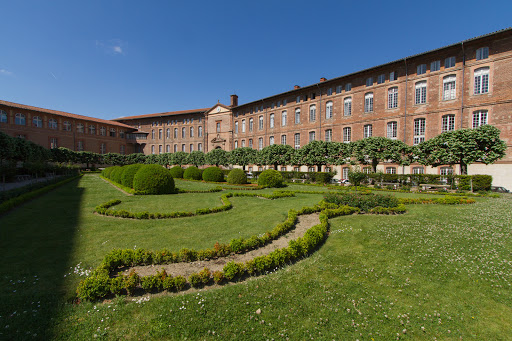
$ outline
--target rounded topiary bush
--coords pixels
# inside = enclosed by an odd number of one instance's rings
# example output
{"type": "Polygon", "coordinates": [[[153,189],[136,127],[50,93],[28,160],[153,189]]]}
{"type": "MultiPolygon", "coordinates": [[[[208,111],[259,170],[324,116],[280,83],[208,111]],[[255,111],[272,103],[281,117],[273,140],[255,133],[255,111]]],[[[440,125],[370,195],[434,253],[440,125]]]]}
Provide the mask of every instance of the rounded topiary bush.
{"type": "Polygon", "coordinates": [[[207,168],[203,171],[202,177],[204,181],[213,182],[223,182],[224,180],[224,175],[222,171],[219,167],[212,166],[207,168]]]}
{"type": "Polygon", "coordinates": [[[169,171],[161,166],[159,165],[152,164],[150,165],[143,165],[136,173],[133,180],[133,189],[140,194],[165,194],[174,193],[175,187],[174,181],[169,171]]]}
{"type": "Polygon", "coordinates": [[[104,169],[101,174],[102,176],[109,179],[110,177],[111,172],[114,170],[114,167],[108,167],[104,169]]]}
{"type": "Polygon", "coordinates": [[[283,187],[283,180],[282,176],[278,171],[271,169],[263,171],[259,176],[258,179],[258,185],[262,187],[283,187]]]}
{"type": "Polygon", "coordinates": [[[184,170],[182,167],[178,166],[175,166],[170,169],[171,176],[176,179],[177,178],[183,178],[184,174],[184,170]]]}
{"type": "Polygon", "coordinates": [[[201,172],[198,168],[194,166],[190,166],[184,170],[183,177],[184,179],[195,180],[200,180],[202,179],[201,172]]]}
{"type": "Polygon", "coordinates": [[[125,166],[125,168],[122,174],[121,179],[121,184],[126,187],[133,188],[133,180],[135,175],[138,171],[143,165],[141,164],[133,164],[131,165],[125,166]]]}
{"type": "Polygon", "coordinates": [[[121,179],[121,176],[124,169],[120,166],[114,166],[113,169],[110,174],[110,180],[117,183],[120,183],[121,179]]]}
{"type": "Polygon", "coordinates": [[[227,182],[231,184],[246,184],[247,182],[247,177],[245,173],[242,169],[234,169],[229,172],[227,179],[227,182]]]}

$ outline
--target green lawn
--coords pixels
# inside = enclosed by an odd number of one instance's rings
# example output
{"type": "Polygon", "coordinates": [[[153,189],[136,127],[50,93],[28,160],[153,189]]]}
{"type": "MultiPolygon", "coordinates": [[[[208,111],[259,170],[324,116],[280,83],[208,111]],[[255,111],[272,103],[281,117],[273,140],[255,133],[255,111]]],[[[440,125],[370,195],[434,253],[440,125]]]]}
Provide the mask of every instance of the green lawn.
{"type": "MultiPolygon", "coordinates": [[[[177,250],[183,247],[199,249],[240,236],[246,237],[266,231],[285,219],[288,209],[316,204],[322,198],[322,194],[299,194],[295,197],[270,200],[244,197],[231,198],[234,208],[229,211],[197,217],[157,220],[130,220],[99,216],[93,213],[95,206],[112,199],[123,200],[119,208],[165,212],[219,206],[221,193],[183,194],[164,196],[126,196],[94,175],[87,175],[0,217],[0,299],[0,339],[113,339],[292,339],[387,340],[394,339],[457,340],[461,339],[508,340],[512,329],[512,200],[510,196],[499,198],[478,198],[476,204],[455,206],[410,205],[406,214],[398,216],[357,215],[332,219],[330,235],[325,244],[312,256],[286,268],[237,284],[189,293],[118,299],[102,303],[72,304],[75,288],[82,277],[73,272],[74,268],[84,269],[96,267],[107,252],[115,247],[177,250]]],[[[176,180],[178,188],[206,189],[217,185],[176,180]]],[[[320,187],[293,184],[288,190],[325,190],[320,187]]],[[[420,196],[410,194],[396,193],[400,196],[420,196]]]]}

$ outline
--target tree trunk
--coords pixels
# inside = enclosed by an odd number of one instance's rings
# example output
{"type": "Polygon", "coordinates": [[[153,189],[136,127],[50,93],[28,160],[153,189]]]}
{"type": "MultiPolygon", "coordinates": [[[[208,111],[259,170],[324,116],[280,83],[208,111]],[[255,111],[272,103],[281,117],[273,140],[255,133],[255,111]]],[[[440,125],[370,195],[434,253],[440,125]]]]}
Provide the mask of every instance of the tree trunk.
{"type": "Polygon", "coordinates": [[[461,161],[460,164],[460,169],[461,175],[465,175],[469,174],[467,172],[467,166],[469,166],[465,163],[461,161]]]}

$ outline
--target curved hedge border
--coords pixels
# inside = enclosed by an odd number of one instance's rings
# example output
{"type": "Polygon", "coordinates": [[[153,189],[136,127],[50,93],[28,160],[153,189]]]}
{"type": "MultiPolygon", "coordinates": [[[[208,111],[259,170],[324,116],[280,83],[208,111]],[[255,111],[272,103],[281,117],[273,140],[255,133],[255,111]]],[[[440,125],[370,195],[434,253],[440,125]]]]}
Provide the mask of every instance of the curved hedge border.
{"type": "Polygon", "coordinates": [[[58,187],[74,180],[83,176],[81,173],[80,175],[74,176],[53,184],[31,191],[20,195],[11,199],[5,201],[0,204],[0,215],[38,196],[46,193],[58,187]]]}
{"type": "Polygon", "coordinates": [[[402,204],[445,204],[449,205],[462,204],[470,204],[475,203],[475,199],[469,199],[465,197],[455,197],[447,194],[444,198],[424,198],[426,199],[418,198],[400,198],[399,201],[402,204]]]}

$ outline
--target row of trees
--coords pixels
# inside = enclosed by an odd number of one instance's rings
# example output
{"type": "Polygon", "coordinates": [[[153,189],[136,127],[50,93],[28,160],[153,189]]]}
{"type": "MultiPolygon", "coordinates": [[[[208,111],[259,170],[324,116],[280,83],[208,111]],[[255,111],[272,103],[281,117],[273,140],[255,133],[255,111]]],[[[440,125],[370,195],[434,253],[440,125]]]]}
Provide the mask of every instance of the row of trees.
{"type": "Polygon", "coordinates": [[[424,165],[438,166],[443,165],[460,165],[461,174],[467,174],[467,165],[477,162],[491,164],[505,156],[506,143],[499,138],[500,130],[488,124],[475,129],[462,129],[441,134],[416,146],[408,146],[404,142],[381,137],[371,137],[349,143],[313,141],[297,150],[288,145],[274,145],[268,146],[259,151],[248,147],[238,148],[230,152],[218,148],[206,153],[197,150],[190,153],[180,152],[155,155],[134,154],[124,155],[114,153],[100,154],[89,152],[75,152],[65,148],[52,149],[51,151],[22,139],[11,138],[4,134],[0,136],[0,155],[2,159],[22,161],[29,160],[33,161],[34,155],[41,159],[57,162],[69,162],[86,164],[88,167],[95,164],[122,165],[137,163],[152,163],[164,165],[184,165],[188,164],[196,166],[211,165],[222,166],[235,165],[245,167],[251,164],[262,165],[273,165],[275,170],[280,166],[316,166],[320,172],[322,166],[352,164],[370,165],[374,173],[381,162],[391,162],[401,165],[408,165],[414,162],[424,165]]]}

